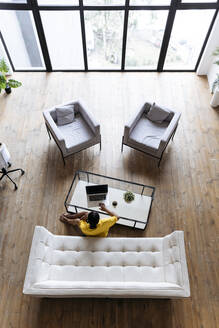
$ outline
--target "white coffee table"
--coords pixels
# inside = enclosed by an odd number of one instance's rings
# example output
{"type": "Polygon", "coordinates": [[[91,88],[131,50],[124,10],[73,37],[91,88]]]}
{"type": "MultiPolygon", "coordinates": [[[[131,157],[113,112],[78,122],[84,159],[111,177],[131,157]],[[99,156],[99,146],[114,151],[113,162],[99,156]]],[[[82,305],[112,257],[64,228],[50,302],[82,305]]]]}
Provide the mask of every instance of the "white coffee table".
{"type": "Polygon", "coordinates": [[[109,210],[115,212],[120,217],[116,224],[124,225],[129,227],[136,228],[143,230],[145,229],[148,221],[153,200],[155,191],[155,187],[145,185],[119,179],[84,171],[77,171],[74,177],[65,201],[65,207],[68,212],[73,213],[84,210],[91,211],[97,211],[100,215],[101,218],[109,216],[97,207],[91,207],[87,201],[86,186],[97,184],[108,184],[108,194],[107,196],[108,200],[106,205],[109,210]],[[124,193],[127,191],[131,191],[135,195],[135,199],[132,202],[128,203],[124,200],[124,193]],[[112,205],[113,200],[118,202],[116,207],[112,205]]]}

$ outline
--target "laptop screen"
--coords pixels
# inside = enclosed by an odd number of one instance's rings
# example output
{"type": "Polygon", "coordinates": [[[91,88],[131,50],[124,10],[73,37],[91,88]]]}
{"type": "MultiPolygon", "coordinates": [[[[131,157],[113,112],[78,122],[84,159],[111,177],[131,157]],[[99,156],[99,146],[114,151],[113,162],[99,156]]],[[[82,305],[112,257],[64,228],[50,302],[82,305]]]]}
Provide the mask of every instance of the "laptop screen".
{"type": "Polygon", "coordinates": [[[102,185],[96,185],[86,186],[86,192],[88,195],[97,194],[106,194],[108,191],[108,185],[106,184],[102,185]]]}

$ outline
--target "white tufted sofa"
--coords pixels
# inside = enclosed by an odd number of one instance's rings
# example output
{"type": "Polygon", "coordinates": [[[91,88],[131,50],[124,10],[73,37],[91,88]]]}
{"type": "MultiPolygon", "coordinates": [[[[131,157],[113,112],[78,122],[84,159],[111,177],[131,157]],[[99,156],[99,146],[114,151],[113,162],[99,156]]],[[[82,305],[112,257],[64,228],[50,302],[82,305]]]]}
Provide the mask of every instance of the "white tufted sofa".
{"type": "Polygon", "coordinates": [[[184,245],[184,233],[181,231],[176,231],[162,238],[102,238],[63,236],[54,235],[43,227],[36,226],[31,249],[24,285],[23,293],[34,296],[43,297],[120,297],[135,298],[146,297],[153,298],[178,298],[190,296],[190,291],[184,245]]]}

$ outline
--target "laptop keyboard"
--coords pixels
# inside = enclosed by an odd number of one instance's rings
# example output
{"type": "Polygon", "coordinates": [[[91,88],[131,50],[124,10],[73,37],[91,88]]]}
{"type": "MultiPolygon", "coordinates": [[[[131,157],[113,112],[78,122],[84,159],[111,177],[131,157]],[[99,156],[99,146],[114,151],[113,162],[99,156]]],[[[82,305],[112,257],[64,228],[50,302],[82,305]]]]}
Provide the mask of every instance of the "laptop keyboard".
{"type": "Polygon", "coordinates": [[[105,200],[106,199],[106,195],[89,195],[89,200],[92,201],[98,201],[105,200]]]}

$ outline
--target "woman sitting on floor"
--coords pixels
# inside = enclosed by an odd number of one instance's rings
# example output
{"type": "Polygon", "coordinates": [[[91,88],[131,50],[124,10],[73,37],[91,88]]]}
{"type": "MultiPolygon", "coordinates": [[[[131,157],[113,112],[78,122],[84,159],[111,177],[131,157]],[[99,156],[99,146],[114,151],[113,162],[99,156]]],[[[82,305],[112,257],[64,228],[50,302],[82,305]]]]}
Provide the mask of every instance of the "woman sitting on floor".
{"type": "Polygon", "coordinates": [[[60,216],[60,221],[74,226],[77,225],[80,229],[84,235],[89,236],[103,237],[107,237],[109,229],[117,222],[118,218],[118,216],[114,213],[108,210],[103,203],[100,203],[100,210],[104,211],[105,212],[111,216],[110,218],[100,219],[99,215],[98,213],[93,211],[89,213],[87,212],[82,212],[74,214],[65,213],[60,216]]]}

